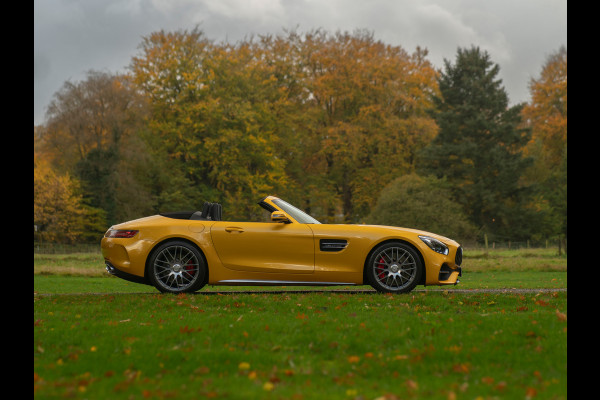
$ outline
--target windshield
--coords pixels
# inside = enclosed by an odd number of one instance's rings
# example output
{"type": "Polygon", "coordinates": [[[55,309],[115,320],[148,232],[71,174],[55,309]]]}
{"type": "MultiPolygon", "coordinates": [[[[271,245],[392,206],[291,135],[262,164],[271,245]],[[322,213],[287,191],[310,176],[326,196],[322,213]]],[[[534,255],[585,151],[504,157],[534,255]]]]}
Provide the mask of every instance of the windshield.
{"type": "Polygon", "coordinates": [[[272,201],[284,211],[288,214],[298,222],[308,224],[320,224],[320,222],[304,212],[284,201],[280,199],[273,199],[272,201]]]}

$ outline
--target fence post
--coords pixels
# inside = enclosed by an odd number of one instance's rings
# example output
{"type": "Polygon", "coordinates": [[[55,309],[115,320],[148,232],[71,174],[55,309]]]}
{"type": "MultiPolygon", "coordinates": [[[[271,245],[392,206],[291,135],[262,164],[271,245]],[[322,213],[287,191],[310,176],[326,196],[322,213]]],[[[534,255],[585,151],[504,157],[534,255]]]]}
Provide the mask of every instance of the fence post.
{"type": "Polygon", "coordinates": [[[485,249],[485,253],[487,256],[488,252],[488,238],[486,233],[484,233],[485,249]]]}

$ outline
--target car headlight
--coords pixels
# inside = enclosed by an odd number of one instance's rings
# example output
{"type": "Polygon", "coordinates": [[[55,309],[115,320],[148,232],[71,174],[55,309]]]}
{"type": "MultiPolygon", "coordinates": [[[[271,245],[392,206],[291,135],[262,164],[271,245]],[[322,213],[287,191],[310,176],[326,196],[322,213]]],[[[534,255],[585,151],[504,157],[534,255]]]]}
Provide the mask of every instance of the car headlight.
{"type": "Polygon", "coordinates": [[[446,255],[450,252],[448,248],[445,244],[438,240],[434,238],[426,236],[419,236],[420,239],[429,247],[434,251],[444,255],[446,255]]]}

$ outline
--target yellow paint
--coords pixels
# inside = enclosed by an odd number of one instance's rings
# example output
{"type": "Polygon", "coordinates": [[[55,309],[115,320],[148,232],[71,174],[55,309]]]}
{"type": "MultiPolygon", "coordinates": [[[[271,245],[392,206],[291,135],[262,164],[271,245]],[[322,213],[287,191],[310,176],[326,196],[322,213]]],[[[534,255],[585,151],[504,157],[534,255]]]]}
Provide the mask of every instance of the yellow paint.
{"type": "MultiPolygon", "coordinates": [[[[195,221],[174,219],[156,215],[114,225],[111,229],[137,229],[140,233],[133,238],[103,238],[101,244],[102,254],[115,268],[133,275],[144,276],[146,260],[155,246],[169,239],[184,239],[196,245],[205,256],[209,271],[209,284],[233,284],[225,281],[267,281],[275,284],[281,281],[300,284],[311,283],[336,283],[363,284],[363,270],[370,251],[380,243],[390,240],[402,241],[411,245],[420,253],[424,261],[427,285],[442,285],[455,284],[458,278],[458,272],[452,272],[447,280],[439,281],[438,277],[441,266],[445,264],[454,269],[457,267],[454,262],[459,244],[453,240],[431,233],[412,229],[387,226],[331,224],[301,224],[285,212],[291,223],[277,222],[195,221]],[[346,239],[349,245],[339,252],[325,252],[320,250],[319,243],[321,239],[346,239]],[[448,246],[450,254],[444,255],[435,252],[419,239],[417,235],[425,235],[436,238],[448,246]]],[[[275,197],[270,196],[263,200],[280,212],[284,212],[272,201],[275,197]]]]}

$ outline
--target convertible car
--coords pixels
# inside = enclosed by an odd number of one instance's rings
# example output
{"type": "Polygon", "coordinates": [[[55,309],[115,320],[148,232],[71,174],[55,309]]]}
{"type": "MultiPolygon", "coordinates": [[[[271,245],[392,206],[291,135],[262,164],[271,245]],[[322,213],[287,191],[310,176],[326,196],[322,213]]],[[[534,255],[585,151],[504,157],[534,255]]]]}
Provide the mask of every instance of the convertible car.
{"type": "Polygon", "coordinates": [[[274,196],[267,196],[259,201],[259,205],[270,213],[270,222],[223,221],[221,204],[205,202],[201,211],[163,213],[115,225],[107,231],[101,242],[102,252],[108,273],[130,281],[152,285],[162,292],[179,293],[197,291],[206,285],[370,285],[379,292],[408,293],[417,285],[442,285],[457,284],[461,275],[462,248],[457,242],[439,235],[417,230],[388,226],[369,225],[323,224],[301,210],[274,196]]]}

